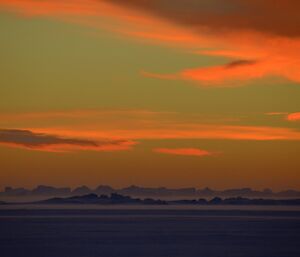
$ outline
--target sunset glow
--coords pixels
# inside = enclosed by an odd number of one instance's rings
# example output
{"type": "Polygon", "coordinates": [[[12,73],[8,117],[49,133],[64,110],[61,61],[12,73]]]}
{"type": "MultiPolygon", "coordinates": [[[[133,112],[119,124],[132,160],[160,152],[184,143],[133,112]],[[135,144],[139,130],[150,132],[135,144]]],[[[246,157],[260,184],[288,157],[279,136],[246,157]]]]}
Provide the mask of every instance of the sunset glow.
{"type": "Polygon", "coordinates": [[[99,183],[121,186],[129,184],[180,186],[251,187],[300,188],[299,160],[300,140],[300,58],[299,1],[220,0],[206,1],[155,0],[151,1],[121,0],[0,0],[0,18],[3,25],[3,39],[0,43],[2,75],[0,79],[0,154],[1,168],[0,185],[32,186],[36,183],[62,185],[72,173],[76,174],[69,183],[75,186],[83,181],[90,186],[99,183]]]}

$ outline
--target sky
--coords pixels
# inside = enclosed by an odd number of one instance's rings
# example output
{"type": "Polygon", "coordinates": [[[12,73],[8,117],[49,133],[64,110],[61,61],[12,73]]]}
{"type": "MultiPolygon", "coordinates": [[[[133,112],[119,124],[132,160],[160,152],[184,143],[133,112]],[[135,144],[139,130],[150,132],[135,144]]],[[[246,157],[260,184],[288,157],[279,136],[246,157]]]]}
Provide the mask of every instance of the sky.
{"type": "Polygon", "coordinates": [[[83,184],[93,187],[104,184],[121,187],[130,185],[180,187],[209,187],[219,189],[249,187],[257,189],[272,188],[277,191],[291,188],[300,190],[300,17],[298,13],[300,2],[296,0],[141,0],[0,0],[0,22],[1,26],[0,57],[0,189],[6,186],[21,187],[33,187],[39,184],[74,187],[83,184]]]}

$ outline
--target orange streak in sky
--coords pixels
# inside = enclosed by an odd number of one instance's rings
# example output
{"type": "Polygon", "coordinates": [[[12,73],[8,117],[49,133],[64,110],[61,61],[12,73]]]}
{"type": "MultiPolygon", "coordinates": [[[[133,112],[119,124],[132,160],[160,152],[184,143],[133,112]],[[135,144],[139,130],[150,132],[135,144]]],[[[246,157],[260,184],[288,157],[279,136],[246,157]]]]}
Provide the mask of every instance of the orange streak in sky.
{"type": "Polygon", "coordinates": [[[81,151],[88,151],[107,152],[111,152],[122,151],[131,150],[132,148],[136,143],[137,142],[129,141],[124,141],[124,142],[117,144],[109,144],[109,143],[105,145],[104,144],[97,146],[80,145],[68,144],[54,144],[33,146],[29,146],[24,144],[12,143],[0,142],[0,145],[6,146],[8,147],[25,149],[30,150],[47,152],[66,153],[81,151]]]}
{"type": "Polygon", "coordinates": [[[164,139],[208,139],[231,140],[248,140],[261,141],[284,140],[300,140],[300,131],[288,128],[267,127],[251,126],[242,126],[210,125],[205,124],[203,125],[192,125],[178,126],[174,125],[166,126],[163,128],[140,128],[126,129],[118,128],[120,129],[113,128],[109,129],[99,128],[99,130],[88,130],[77,128],[31,128],[30,130],[37,133],[53,134],[68,137],[77,137],[91,139],[101,139],[105,138],[117,140],[141,140],[164,139]]]}
{"type": "Polygon", "coordinates": [[[84,118],[99,118],[116,116],[116,115],[124,117],[154,117],[160,115],[166,114],[170,114],[173,112],[158,112],[146,110],[136,109],[112,109],[104,110],[106,109],[100,110],[94,109],[82,110],[74,110],[39,112],[14,113],[0,113],[0,120],[7,122],[25,120],[37,120],[44,119],[42,120],[48,119],[47,120],[63,118],[77,119],[84,118]]]}
{"type": "MultiPolygon", "coordinates": [[[[169,45],[171,47],[182,47],[202,55],[211,55],[227,57],[237,60],[250,60],[255,61],[250,65],[230,66],[226,65],[198,68],[184,68],[176,74],[167,74],[150,72],[143,75],[163,79],[174,79],[198,82],[202,86],[240,86],[251,80],[267,77],[281,77],[300,84],[300,39],[296,37],[290,37],[284,33],[272,34],[265,31],[269,23],[261,23],[262,27],[256,27],[252,16],[248,17],[253,23],[252,30],[246,26],[234,26],[233,17],[224,18],[224,22],[230,26],[223,30],[215,30],[217,14],[205,16],[204,25],[195,27],[181,26],[171,19],[164,19],[163,15],[155,15],[138,9],[110,3],[109,1],[82,0],[70,1],[47,0],[43,1],[25,0],[0,0],[0,8],[18,13],[23,15],[51,17],[78,23],[97,28],[105,28],[127,37],[141,38],[150,42],[169,45]],[[109,17],[110,22],[102,20],[109,17]],[[212,50],[200,50],[208,47],[212,50]]],[[[271,2],[264,4],[257,3],[261,11],[267,13],[267,7],[271,2]]],[[[284,28],[278,23],[281,33],[284,28]]],[[[236,23],[238,24],[240,17],[236,16],[236,23]]],[[[274,13],[279,10],[273,8],[274,13]]],[[[294,5],[282,5],[289,7],[294,5]]]]}
{"type": "MultiPolygon", "coordinates": [[[[280,127],[260,126],[244,126],[224,124],[224,119],[211,123],[193,115],[180,115],[180,113],[160,112],[156,112],[145,110],[77,110],[73,111],[24,113],[4,113],[0,114],[0,126],[5,129],[26,129],[34,133],[43,133],[49,135],[54,135],[65,138],[77,138],[90,139],[94,141],[119,140],[168,139],[217,139],[240,140],[300,140],[300,131],[296,129],[280,127]],[[27,125],[24,125],[25,118],[27,125]]],[[[300,115],[297,113],[289,115],[289,120],[295,120],[300,115]]]]}
{"type": "MultiPolygon", "coordinates": [[[[198,140],[202,139],[217,140],[268,141],[281,140],[300,141],[300,131],[292,128],[261,126],[249,126],[227,125],[220,121],[216,123],[209,123],[202,119],[197,122],[195,115],[181,117],[179,113],[155,112],[144,110],[76,110],[74,111],[48,112],[0,114],[0,125],[2,128],[2,143],[0,134],[0,144],[12,147],[26,148],[32,150],[59,152],[67,152],[87,150],[94,151],[119,151],[132,149],[137,142],[143,140],[172,140],[193,139],[198,140]],[[26,119],[26,123],[31,125],[24,125],[24,119],[26,119]]],[[[299,120],[300,116],[298,112],[288,116],[288,120],[299,120]]]]}
{"type": "MultiPolygon", "coordinates": [[[[77,138],[91,140],[95,141],[95,145],[87,145],[59,143],[34,145],[19,143],[0,142],[0,145],[12,147],[23,148],[31,150],[54,152],[70,152],[86,150],[91,151],[120,151],[133,149],[131,148],[138,143],[134,140],[175,139],[199,139],[224,140],[263,141],[286,140],[300,140],[300,131],[292,129],[286,128],[260,127],[250,126],[236,126],[214,125],[192,125],[188,126],[178,126],[166,128],[140,129],[132,129],[86,130],[78,128],[33,128],[28,130],[34,133],[42,133],[46,135],[54,135],[61,138],[77,138]],[[97,144],[97,140],[102,143],[97,144]],[[106,139],[107,143],[103,143],[106,139]]],[[[193,152],[189,151],[190,155],[193,152]]]]}
{"type": "Polygon", "coordinates": [[[292,113],[287,116],[287,120],[290,121],[300,121],[300,112],[296,112],[298,113],[292,113]]]}
{"type": "Polygon", "coordinates": [[[197,157],[208,156],[212,155],[214,154],[208,151],[194,148],[157,148],[158,149],[154,149],[154,152],[166,154],[176,155],[189,156],[199,156],[197,157]]]}
{"type": "Polygon", "coordinates": [[[207,67],[185,69],[175,74],[164,74],[146,73],[145,76],[163,79],[174,79],[198,82],[199,85],[216,87],[221,86],[240,86],[251,80],[269,77],[281,77],[293,82],[300,83],[300,39],[295,39],[277,38],[248,32],[248,40],[239,39],[239,35],[235,34],[223,41],[224,45],[230,50],[216,51],[199,51],[198,54],[203,54],[215,56],[222,56],[232,58],[236,60],[250,60],[249,64],[235,65],[229,64],[207,67]]]}

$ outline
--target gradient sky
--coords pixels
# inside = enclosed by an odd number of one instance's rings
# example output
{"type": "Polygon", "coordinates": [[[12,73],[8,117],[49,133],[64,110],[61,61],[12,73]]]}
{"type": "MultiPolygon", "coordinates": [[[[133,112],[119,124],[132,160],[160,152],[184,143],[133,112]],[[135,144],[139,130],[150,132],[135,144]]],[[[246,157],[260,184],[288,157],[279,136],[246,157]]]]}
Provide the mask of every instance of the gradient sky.
{"type": "Polygon", "coordinates": [[[0,44],[0,188],[7,185],[32,187],[38,184],[66,186],[109,184],[116,187],[131,185],[181,187],[189,186],[202,187],[208,186],[219,189],[234,187],[272,188],[278,190],[289,188],[300,189],[300,17],[298,13],[300,2],[296,0],[283,1],[277,0],[55,0],[0,0],[1,39],[0,44]]]}

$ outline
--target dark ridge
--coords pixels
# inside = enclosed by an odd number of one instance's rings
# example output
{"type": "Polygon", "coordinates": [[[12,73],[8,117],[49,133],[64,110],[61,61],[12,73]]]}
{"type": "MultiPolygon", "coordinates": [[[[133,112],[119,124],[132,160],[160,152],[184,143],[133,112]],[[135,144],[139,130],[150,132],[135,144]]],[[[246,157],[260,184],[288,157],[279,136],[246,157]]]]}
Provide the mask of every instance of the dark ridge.
{"type": "MultiPolygon", "coordinates": [[[[251,205],[274,206],[300,206],[300,199],[264,199],[260,198],[256,199],[252,199],[240,197],[230,198],[224,198],[216,197],[210,200],[202,199],[197,199],[187,200],[189,199],[167,201],[158,199],[146,198],[147,199],[134,198],[115,193],[112,193],[110,196],[106,195],[89,194],[81,196],[74,196],[65,198],[61,198],[57,197],[44,200],[40,201],[23,203],[24,204],[89,204],[110,205],[119,204],[148,205],[251,205]]],[[[15,203],[4,203],[1,204],[17,204],[15,203]]]]}
{"type": "Polygon", "coordinates": [[[124,196],[119,194],[113,193],[109,196],[105,195],[101,195],[99,196],[95,194],[90,194],[81,196],[77,196],[65,198],[53,198],[41,201],[35,202],[32,203],[35,204],[100,204],[104,205],[117,204],[126,204],[157,205],[164,205],[168,203],[166,201],[150,199],[150,198],[146,199],[132,198],[129,196],[124,196]]]}

